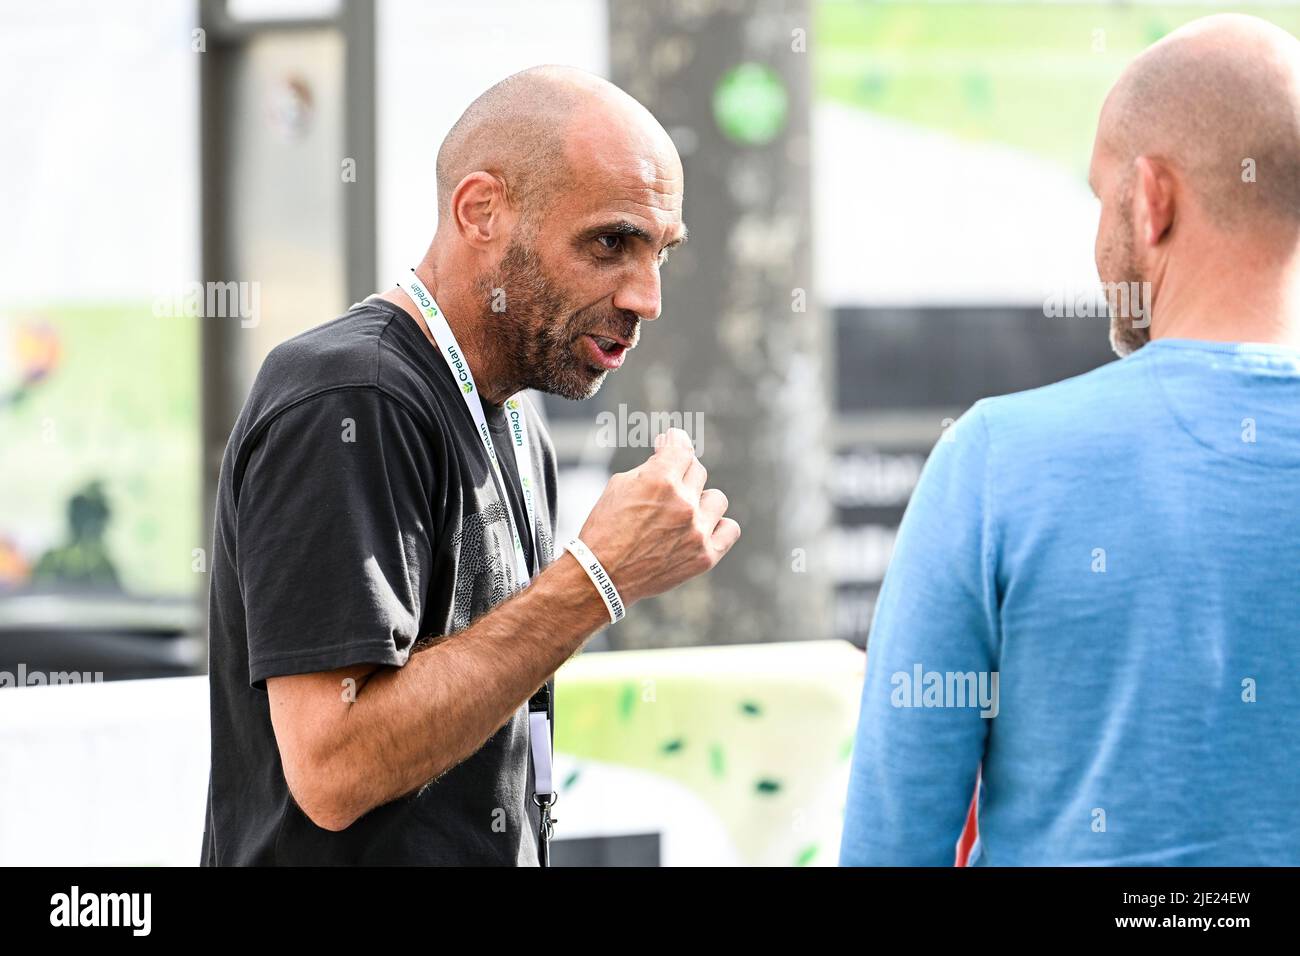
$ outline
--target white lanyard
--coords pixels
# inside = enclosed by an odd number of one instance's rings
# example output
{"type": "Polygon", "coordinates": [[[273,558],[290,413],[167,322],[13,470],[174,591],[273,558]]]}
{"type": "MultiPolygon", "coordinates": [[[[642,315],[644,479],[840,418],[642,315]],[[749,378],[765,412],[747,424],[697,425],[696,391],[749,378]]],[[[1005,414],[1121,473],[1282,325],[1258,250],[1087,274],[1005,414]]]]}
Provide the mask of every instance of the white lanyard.
{"type": "MultiPolygon", "coordinates": [[[[420,310],[475,423],[494,472],[510,526],[520,589],[530,584],[530,572],[507,493],[505,476],[502,472],[475,381],[454,334],[432,295],[412,269],[409,278],[398,283],[420,310]]],[[[549,810],[556,797],[552,789],[552,752],[549,714],[540,701],[549,702],[549,694],[539,691],[530,701],[529,725],[530,747],[534,768],[534,799],[541,811],[541,829],[539,833],[539,854],[543,865],[549,865],[549,842],[552,823],[549,810]]],[[[516,395],[506,401],[505,406],[526,513],[535,562],[540,571],[542,560],[534,506],[531,459],[529,453],[526,420],[522,395],[516,395]]]]}
{"type": "MultiPolygon", "coordinates": [[[[530,581],[531,575],[506,490],[506,480],[500,465],[474,378],[450,326],[425,285],[412,270],[408,281],[398,283],[407,293],[424,316],[440,352],[460,390],[476,426],[499,484],[499,488],[510,526],[519,581],[524,588],[530,581]]],[[[522,396],[516,395],[507,400],[504,406],[509,425],[536,564],[540,568],[541,557],[535,515],[531,459],[529,454],[526,419],[522,396]]]]}

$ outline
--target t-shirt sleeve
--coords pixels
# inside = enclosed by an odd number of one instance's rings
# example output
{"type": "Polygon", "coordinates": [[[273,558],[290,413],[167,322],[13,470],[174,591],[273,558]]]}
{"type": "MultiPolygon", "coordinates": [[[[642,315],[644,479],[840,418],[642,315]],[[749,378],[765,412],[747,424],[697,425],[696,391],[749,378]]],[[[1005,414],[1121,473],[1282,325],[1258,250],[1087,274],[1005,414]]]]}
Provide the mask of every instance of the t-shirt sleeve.
{"type": "Polygon", "coordinates": [[[430,576],[436,523],[432,513],[433,454],[427,439],[403,407],[376,390],[356,388],[329,392],[296,405],[273,420],[247,461],[237,501],[236,564],[246,614],[250,685],[264,690],[267,677],[329,670],[357,664],[404,665],[417,638],[430,576]]]}
{"type": "Polygon", "coordinates": [[[992,718],[997,714],[997,665],[1000,628],[995,571],[996,559],[988,471],[989,441],[983,410],[978,404],[953,425],[932,451],[901,524],[868,639],[867,664],[841,844],[841,865],[954,865],[957,842],[971,801],[992,718]]]}

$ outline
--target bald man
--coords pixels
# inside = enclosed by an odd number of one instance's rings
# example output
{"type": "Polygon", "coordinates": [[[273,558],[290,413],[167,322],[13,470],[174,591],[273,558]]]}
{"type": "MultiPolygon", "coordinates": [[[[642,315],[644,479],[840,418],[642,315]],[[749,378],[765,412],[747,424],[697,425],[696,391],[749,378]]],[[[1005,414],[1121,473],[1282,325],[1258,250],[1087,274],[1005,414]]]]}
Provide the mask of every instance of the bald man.
{"type": "Polygon", "coordinates": [[[598,629],[637,603],[712,568],[736,541],[740,531],[681,430],[669,431],[643,466],[613,477],[576,539],[557,557],[555,544],[556,464],[543,422],[520,391],[534,388],[575,400],[591,396],[637,344],[641,324],[660,315],[660,266],[684,237],[681,164],[667,134],[645,109],[611,84],[576,70],[540,67],[508,78],[476,99],[447,136],[437,157],[439,219],[425,256],[396,287],[277,347],[264,362],[228,444],[220,476],[210,608],[211,771],[203,864],[539,864],[549,832],[550,677],[598,629]]]}
{"type": "Polygon", "coordinates": [[[1132,63],[1107,98],[1101,113],[1089,178],[1102,203],[1095,258],[1103,281],[1141,294],[1117,300],[1110,338],[1122,359],[1085,375],[1033,391],[979,401],[934,449],[903,520],[872,628],[841,854],[842,863],[950,865],[979,778],[978,841],[970,856],[975,865],[1268,865],[1300,862],[1300,395],[1300,42],[1265,22],[1239,15],[1201,19],[1169,35],[1132,63]]]}

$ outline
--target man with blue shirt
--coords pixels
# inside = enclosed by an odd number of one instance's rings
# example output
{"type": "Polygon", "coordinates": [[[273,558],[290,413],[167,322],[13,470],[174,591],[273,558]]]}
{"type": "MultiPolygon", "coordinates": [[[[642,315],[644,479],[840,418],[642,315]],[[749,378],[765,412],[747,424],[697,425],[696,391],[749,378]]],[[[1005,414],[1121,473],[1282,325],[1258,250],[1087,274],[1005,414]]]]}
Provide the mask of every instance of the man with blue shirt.
{"type": "Polygon", "coordinates": [[[1198,19],[1153,46],[1128,67],[1103,106],[1089,176],[1102,205],[1095,259],[1106,287],[1139,293],[1112,313],[1111,341],[1122,360],[1049,387],[977,402],[935,447],[903,520],[872,628],[841,853],[844,865],[949,865],[979,780],[977,865],[1271,865],[1300,863],[1300,41],[1266,22],[1238,15],[1198,19]]]}

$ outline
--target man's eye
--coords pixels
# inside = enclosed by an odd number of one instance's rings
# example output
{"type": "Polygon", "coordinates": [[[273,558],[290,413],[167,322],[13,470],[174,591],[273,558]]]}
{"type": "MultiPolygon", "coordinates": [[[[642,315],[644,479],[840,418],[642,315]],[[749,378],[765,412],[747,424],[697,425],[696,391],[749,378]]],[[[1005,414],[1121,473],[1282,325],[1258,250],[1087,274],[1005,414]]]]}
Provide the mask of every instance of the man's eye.
{"type": "Polygon", "coordinates": [[[617,251],[621,246],[623,241],[623,237],[615,234],[602,235],[597,237],[596,241],[601,244],[604,249],[608,251],[617,251]]]}

